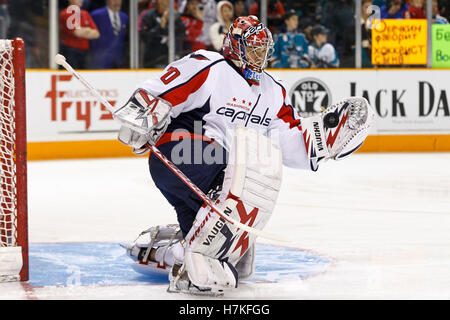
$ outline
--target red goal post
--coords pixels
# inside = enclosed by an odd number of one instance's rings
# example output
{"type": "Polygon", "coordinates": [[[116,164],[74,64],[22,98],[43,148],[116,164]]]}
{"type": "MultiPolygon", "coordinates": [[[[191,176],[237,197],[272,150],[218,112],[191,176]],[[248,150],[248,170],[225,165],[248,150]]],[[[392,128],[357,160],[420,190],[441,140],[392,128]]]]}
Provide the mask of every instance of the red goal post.
{"type": "Polygon", "coordinates": [[[28,267],[28,230],[27,207],[27,171],[26,128],[25,85],[25,43],[20,37],[13,40],[0,40],[0,169],[0,282],[7,281],[27,281],[29,276],[28,267]]]}

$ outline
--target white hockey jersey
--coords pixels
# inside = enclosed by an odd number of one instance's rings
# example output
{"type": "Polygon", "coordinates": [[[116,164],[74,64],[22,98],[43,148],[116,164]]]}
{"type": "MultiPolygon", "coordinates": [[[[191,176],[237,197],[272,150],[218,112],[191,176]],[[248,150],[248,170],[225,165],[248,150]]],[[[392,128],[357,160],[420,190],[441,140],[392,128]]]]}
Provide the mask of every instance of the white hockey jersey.
{"type": "Polygon", "coordinates": [[[305,169],[311,169],[309,159],[306,152],[299,115],[291,106],[289,97],[284,86],[265,71],[261,74],[260,85],[250,85],[233,63],[218,53],[204,50],[199,50],[168,65],[164,70],[160,77],[147,80],[139,86],[154,95],[172,103],[171,120],[168,130],[185,129],[194,134],[194,121],[203,121],[202,134],[220,144],[229,152],[235,126],[240,125],[254,129],[274,139],[280,145],[283,156],[283,164],[290,167],[305,169]]]}

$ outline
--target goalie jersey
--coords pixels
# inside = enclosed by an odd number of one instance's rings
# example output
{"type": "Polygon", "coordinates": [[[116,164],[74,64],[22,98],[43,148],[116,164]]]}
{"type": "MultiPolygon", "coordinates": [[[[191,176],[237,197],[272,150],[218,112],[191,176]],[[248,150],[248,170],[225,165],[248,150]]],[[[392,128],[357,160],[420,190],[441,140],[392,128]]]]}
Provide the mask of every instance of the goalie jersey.
{"type": "Polygon", "coordinates": [[[183,129],[193,134],[200,134],[215,141],[230,152],[234,128],[238,125],[251,128],[272,138],[279,144],[282,151],[284,165],[291,167],[303,169],[311,169],[309,159],[306,152],[301,125],[301,119],[290,104],[290,100],[283,85],[266,71],[262,73],[259,85],[250,85],[235,64],[218,53],[204,50],[199,50],[168,65],[159,77],[147,80],[139,87],[172,104],[171,119],[167,132],[183,129]],[[194,132],[196,121],[201,121],[202,132],[194,132]]]}

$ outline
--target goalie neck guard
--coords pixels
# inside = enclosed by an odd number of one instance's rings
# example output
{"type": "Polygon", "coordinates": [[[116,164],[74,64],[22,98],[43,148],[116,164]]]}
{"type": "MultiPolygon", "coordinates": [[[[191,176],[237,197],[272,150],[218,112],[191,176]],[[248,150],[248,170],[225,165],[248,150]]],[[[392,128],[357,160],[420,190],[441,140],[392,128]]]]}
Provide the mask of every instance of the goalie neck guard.
{"type": "Polygon", "coordinates": [[[259,21],[257,17],[253,16],[244,16],[236,19],[230,27],[224,40],[222,53],[227,58],[236,61],[241,69],[242,74],[251,84],[259,84],[262,71],[266,68],[269,61],[273,53],[273,41],[271,33],[264,24],[259,21]]]}

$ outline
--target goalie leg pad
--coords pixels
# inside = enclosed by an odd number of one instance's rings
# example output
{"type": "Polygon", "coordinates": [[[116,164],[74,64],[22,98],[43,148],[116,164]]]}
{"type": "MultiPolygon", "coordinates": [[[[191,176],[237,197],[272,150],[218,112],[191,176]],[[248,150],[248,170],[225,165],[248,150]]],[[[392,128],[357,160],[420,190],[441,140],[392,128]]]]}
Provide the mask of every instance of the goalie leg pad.
{"type": "Polygon", "coordinates": [[[194,285],[201,287],[205,287],[218,290],[229,289],[237,287],[238,277],[237,271],[231,263],[224,261],[220,261],[202,254],[189,251],[185,253],[185,264],[186,270],[189,270],[188,274],[189,278],[194,285]]]}
{"type": "Polygon", "coordinates": [[[236,269],[239,277],[239,280],[246,280],[252,278],[254,274],[255,266],[255,244],[253,244],[238,262],[236,265],[236,269]]]}
{"type": "MultiPolygon", "coordinates": [[[[241,127],[236,129],[236,139],[230,154],[230,162],[225,172],[224,186],[218,200],[224,213],[234,219],[257,229],[262,230],[272,214],[281,184],[281,149],[269,139],[253,130],[241,127]]],[[[203,263],[205,267],[212,267],[227,260],[234,267],[256,241],[256,236],[239,229],[227,222],[208,208],[204,207],[199,210],[193,225],[186,237],[187,243],[185,255],[199,254],[217,261],[215,265],[203,263]]],[[[211,285],[208,277],[198,275],[194,265],[197,260],[193,260],[185,266],[189,276],[195,277],[196,284],[200,286],[207,286],[211,285]],[[207,281],[205,284],[200,281],[207,281]]],[[[248,277],[253,272],[247,272],[248,277]]],[[[230,279],[227,275],[223,279],[230,279]]],[[[215,269],[212,273],[221,269],[215,269]]]]}

